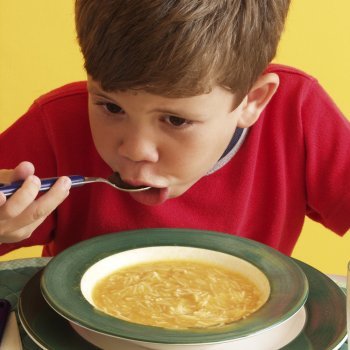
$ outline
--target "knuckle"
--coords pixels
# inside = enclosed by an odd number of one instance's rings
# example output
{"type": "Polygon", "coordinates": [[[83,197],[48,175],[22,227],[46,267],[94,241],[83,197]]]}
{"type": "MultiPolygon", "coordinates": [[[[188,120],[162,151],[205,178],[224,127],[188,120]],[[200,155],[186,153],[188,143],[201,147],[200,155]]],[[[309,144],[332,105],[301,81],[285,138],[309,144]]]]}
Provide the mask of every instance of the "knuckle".
{"type": "Polygon", "coordinates": [[[12,231],[5,227],[0,227],[0,241],[4,243],[13,243],[18,242],[31,236],[32,232],[26,228],[22,228],[14,231],[12,231]]]}
{"type": "Polygon", "coordinates": [[[1,215],[0,215],[2,220],[9,219],[13,219],[15,216],[15,214],[10,205],[5,205],[1,207],[1,215]]]}
{"type": "Polygon", "coordinates": [[[39,187],[33,184],[32,184],[26,188],[26,194],[28,198],[35,198],[37,196],[39,188],[37,188],[39,187]]]}
{"type": "Polygon", "coordinates": [[[25,229],[27,228],[23,228],[21,229],[17,232],[17,234],[18,240],[22,240],[26,239],[30,237],[33,231],[31,230],[25,229]]]}
{"type": "Polygon", "coordinates": [[[39,206],[37,205],[34,209],[32,213],[32,217],[33,221],[36,221],[41,219],[47,216],[49,213],[47,209],[41,206],[39,206]]]}
{"type": "Polygon", "coordinates": [[[23,228],[19,229],[13,233],[12,234],[12,242],[17,242],[21,241],[30,237],[32,233],[33,232],[27,229],[29,228],[23,228]]]}
{"type": "Polygon", "coordinates": [[[1,240],[8,238],[8,236],[12,235],[12,231],[14,231],[15,230],[11,228],[11,221],[9,220],[1,220],[0,225],[0,234],[1,240]]]}
{"type": "Polygon", "coordinates": [[[5,225],[0,225],[0,237],[2,238],[6,236],[7,232],[7,231],[4,226],[5,225]]]}

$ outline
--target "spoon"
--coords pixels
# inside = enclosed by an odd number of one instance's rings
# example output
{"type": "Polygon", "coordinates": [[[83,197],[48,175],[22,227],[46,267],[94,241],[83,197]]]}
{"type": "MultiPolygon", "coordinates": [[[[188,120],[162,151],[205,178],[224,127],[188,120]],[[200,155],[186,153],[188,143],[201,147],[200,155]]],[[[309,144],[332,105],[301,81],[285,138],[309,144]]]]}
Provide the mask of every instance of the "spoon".
{"type": "MultiPolygon", "coordinates": [[[[72,184],[71,186],[72,188],[80,186],[91,183],[104,183],[109,185],[121,191],[128,192],[135,192],[144,191],[152,188],[148,186],[133,186],[124,182],[120,177],[119,173],[115,172],[107,179],[99,177],[86,177],[79,175],[72,175],[68,176],[71,180],[72,184]]],[[[4,193],[6,197],[10,197],[14,192],[20,188],[24,181],[25,180],[21,180],[7,184],[0,184],[0,192],[4,193]]],[[[49,190],[57,180],[59,177],[53,177],[51,178],[47,178],[41,179],[41,186],[39,192],[41,192],[49,190]]]]}

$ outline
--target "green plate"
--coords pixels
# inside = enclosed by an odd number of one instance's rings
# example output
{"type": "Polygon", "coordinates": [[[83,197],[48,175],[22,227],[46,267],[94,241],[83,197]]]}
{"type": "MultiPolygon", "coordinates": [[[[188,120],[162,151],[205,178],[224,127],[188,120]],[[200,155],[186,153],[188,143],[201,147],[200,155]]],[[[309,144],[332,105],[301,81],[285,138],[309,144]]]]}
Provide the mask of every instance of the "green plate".
{"type": "Polygon", "coordinates": [[[42,271],[40,271],[31,278],[22,291],[18,301],[18,313],[19,319],[25,331],[37,345],[44,349],[67,350],[67,349],[84,350],[97,350],[98,348],[86,341],[73,330],[68,321],[61,317],[48,306],[40,292],[40,282],[42,271]]]}
{"type": "MultiPolygon", "coordinates": [[[[344,343],[346,336],[345,294],[341,290],[333,281],[319,271],[304,263],[295,261],[303,270],[309,282],[309,295],[305,306],[307,314],[307,322],[302,332],[290,343],[281,350],[333,350],[338,349],[344,343]]],[[[19,298],[18,311],[20,320],[24,328],[31,338],[43,349],[65,350],[69,349],[80,350],[92,350],[97,349],[75,333],[68,321],[55,312],[45,301],[40,291],[41,272],[38,272],[25,286],[19,298]]],[[[143,350],[139,346],[120,340],[120,346],[116,345],[115,350],[143,350]]]]}
{"type": "Polygon", "coordinates": [[[69,248],[51,260],[44,271],[41,283],[41,287],[44,298],[54,310],[65,318],[86,328],[113,336],[148,342],[175,344],[187,344],[221,342],[235,338],[245,337],[254,333],[277,325],[289,318],[300,309],[307,299],[308,291],[308,283],[305,275],[298,265],[290,258],[267,246],[254,241],[230,235],[215,232],[191,230],[169,229],[152,229],[146,230],[129,231],[105,235],[81,242],[69,248]],[[263,271],[269,280],[271,288],[270,300],[252,316],[240,321],[224,327],[207,330],[172,330],[148,326],[127,322],[108,315],[97,310],[84,298],[80,290],[80,283],[82,276],[89,267],[98,261],[113,254],[128,250],[149,246],[188,246],[214,250],[245,259],[263,271]]]}

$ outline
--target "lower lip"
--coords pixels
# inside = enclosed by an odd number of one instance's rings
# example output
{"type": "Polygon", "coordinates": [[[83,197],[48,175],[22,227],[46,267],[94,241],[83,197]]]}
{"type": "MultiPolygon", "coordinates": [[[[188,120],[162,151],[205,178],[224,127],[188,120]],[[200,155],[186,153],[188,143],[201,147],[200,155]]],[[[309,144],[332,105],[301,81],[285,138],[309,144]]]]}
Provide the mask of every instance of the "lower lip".
{"type": "Polygon", "coordinates": [[[130,196],[136,201],[145,205],[156,206],[154,205],[159,205],[165,202],[169,197],[169,189],[167,188],[151,188],[151,189],[139,192],[130,192],[130,196]]]}

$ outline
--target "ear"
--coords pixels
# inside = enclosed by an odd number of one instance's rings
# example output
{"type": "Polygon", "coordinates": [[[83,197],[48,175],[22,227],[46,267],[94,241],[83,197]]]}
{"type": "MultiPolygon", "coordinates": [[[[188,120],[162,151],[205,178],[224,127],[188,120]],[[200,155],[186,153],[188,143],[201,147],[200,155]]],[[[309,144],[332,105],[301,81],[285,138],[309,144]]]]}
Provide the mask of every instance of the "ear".
{"type": "Polygon", "coordinates": [[[279,83],[279,78],[277,74],[273,73],[268,73],[260,76],[249,92],[246,96],[242,103],[242,107],[241,114],[238,120],[238,127],[245,128],[249,127],[255,123],[258,119],[261,113],[268,103],[276,91],[278,87],[279,83]]]}

